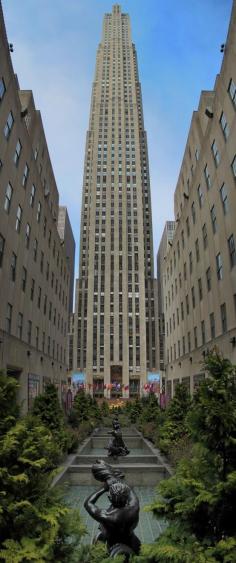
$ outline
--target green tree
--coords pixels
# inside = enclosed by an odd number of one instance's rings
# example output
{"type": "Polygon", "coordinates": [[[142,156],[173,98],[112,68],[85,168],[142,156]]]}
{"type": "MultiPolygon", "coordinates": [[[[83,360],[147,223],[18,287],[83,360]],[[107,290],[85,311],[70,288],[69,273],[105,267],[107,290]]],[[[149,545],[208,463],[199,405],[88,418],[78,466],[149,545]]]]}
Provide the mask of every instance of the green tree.
{"type": "Polygon", "coordinates": [[[19,407],[16,400],[17,391],[19,387],[18,382],[14,378],[6,376],[1,370],[0,373],[0,435],[1,436],[13,425],[19,416],[19,407]]]}
{"type": "Polygon", "coordinates": [[[39,417],[30,415],[23,418],[19,418],[16,406],[16,396],[17,386],[14,381],[2,375],[0,379],[0,400],[5,409],[1,414],[0,455],[0,560],[8,563],[52,561],[68,561],[78,545],[83,530],[77,511],[73,515],[73,521],[71,511],[66,507],[56,491],[51,488],[52,481],[60,452],[59,446],[56,442],[50,429],[43,425],[39,417]],[[72,527],[74,521],[78,522],[76,530],[72,527]]]}
{"type": "Polygon", "coordinates": [[[90,421],[92,426],[93,427],[97,421],[101,419],[101,412],[99,409],[96,399],[92,398],[89,394],[87,394],[82,390],[77,393],[74,399],[73,406],[69,416],[69,421],[73,428],[79,427],[80,424],[85,421],[90,421]]]}
{"type": "Polygon", "coordinates": [[[184,384],[178,384],[175,390],[175,394],[168,406],[165,413],[165,417],[162,425],[160,425],[157,436],[156,443],[165,454],[170,454],[170,449],[174,446],[178,446],[179,441],[188,434],[186,422],[186,416],[191,404],[190,396],[186,387],[184,384]]]}
{"type": "Polygon", "coordinates": [[[221,357],[216,353],[211,353],[205,362],[205,369],[208,373],[208,377],[200,386],[187,417],[187,424],[190,435],[194,443],[191,459],[184,459],[178,464],[175,475],[166,481],[162,481],[158,489],[158,497],[150,508],[156,516],[163,517],[169,522],[169,527],[152,546],[146,546],[139,561],[153,562],[157,561],[164,562],[225,562],[236,562],[236,528],[235,511],[236,501],[236,369],[228,360],[221,357]]]}
{"type": "Polygon", "coordinates": [[[69,436],[67,430],[63,411],[60,405],[58,397],[58,393],[56,387],[51,383],[46,386],[44,393],[43,393],[35,398],[32,410],[32,415],[37,416],[44,425],[51,430],[54,438],[59,447],[62,451],[66,451],[68,446],[69,436]]]}

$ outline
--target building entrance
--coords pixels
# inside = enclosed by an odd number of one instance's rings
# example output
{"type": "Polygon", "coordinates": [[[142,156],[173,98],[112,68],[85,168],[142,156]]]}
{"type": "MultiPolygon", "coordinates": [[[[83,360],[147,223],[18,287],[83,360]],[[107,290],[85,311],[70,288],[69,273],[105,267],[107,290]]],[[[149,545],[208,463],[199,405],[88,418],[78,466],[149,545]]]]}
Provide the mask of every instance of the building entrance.
{"type": "Polygon", "coordinates": [[[111,398],[114,398],[122,396],[122,366],[111,366],[111,375],[110,380],[112,385],[111,394],[111,398]]]}

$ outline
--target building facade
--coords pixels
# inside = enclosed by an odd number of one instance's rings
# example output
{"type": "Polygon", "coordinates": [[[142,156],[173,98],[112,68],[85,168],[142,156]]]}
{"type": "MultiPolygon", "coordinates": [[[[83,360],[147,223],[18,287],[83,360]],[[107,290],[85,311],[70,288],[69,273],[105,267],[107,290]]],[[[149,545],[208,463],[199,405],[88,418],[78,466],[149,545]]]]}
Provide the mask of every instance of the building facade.
{"type": "Polygon", "coordinates": [[[92,389],[105,389],[105,396],[114,397],[121,394],[125,397],[141,393],[149,371],[155,371],[158,363],[157,338],[158,326],[156,321],[157,285],[154,277],[150,185],[146,131],[144,127],[141,90],[138,73],[137,54],[131,38],[129,16],[122,13],[120,5],[114,5],[111,13],[104,16],[102,39],[97,52],[95,79],[93,84],[89,128],[87,135],[85,157],[81,224],[79,278],[77,282],[74,327],[74,368],[85,372],[87,385],[92,389]]]}
{"type": "Polygon", "coordinates": [[[58,232],[61,240],[61,244],[64,245],[64,249],[66,256],[67,264],[69,269],[70,275],[70,282],[68,303],[69,307],[68,310],[70,316],[73,312],[73,308],[74,286],[74,275],[75,253],[75,242],[67,210],[66,206],[59,206],[58,217],[58,232]]]}
{"type": "Polygon", "coordinates": [[[163,281],[163,293],[165,324],[165,363],[168,396],[173,395],[176,383],[183,381],[192,392],[204,374],[202,370],[202,362],[207,351],[215,347],[236,364],[236,190],[236,5],[234,1],[231,20],[220,72],[216,79],[214,91],[202,91],[198,109],[193,115],[183,160],[175,193],[175,215],[176,227],[172,245],[168,245],[165,260],[163,256],[160,267],[163,281]]]}
{"type": "Polygon", "coordinates": [[[159,356],[160,370],[162,382],[162,388],[164,392],[165,378],[165,323],[164,300],[164,291],[163,266],[162,266],[166,259],[168,254],[169,248],[172,244],[173,239],[176,225],[175,221],[167,221],[165,226],[159,247],[157,258],[157,273],[158,295],[158,309],[159,331],[159,356]]]}
{"type": "Polygon", "coordinates": [[[2,10],[0,5],[0,196],[0,366],[7,374],[15,376],[19,381],[19,399],[25,412],[31,407],[34,397],[41,392],[48,381],[53,381],[58,387],[59,397],[63,399],[67,376],[66,349],[69,308],[70,273],[64,245],[62,245],[57,228],[59,197],[48,150],[40,113],[35,107],[32,92],[20,90],[17,78],[13,70],[2,10]]]}

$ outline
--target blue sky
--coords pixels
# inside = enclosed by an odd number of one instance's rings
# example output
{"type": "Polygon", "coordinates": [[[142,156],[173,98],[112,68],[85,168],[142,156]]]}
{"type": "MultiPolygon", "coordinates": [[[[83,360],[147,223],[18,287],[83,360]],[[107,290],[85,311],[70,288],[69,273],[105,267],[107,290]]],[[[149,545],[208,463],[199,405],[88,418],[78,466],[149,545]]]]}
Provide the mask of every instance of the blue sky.
{"type": "MultiPolygon", "coordinates": [[[[154,250],[156,256],[165,221],[173,219],[173,196],[186,143],[192,112],[197,108],[201,90],[212,89],[221,64],[220,44],[225,42],[233,0],[123,0],[122,11],[130,13],[133,41],[137,47],[140,80],[142,85],[145,127],[147,131],[151,182],[154,250]]],[[[22,89],[32,89],[37,107],[41,111],[49,149],[60,195],[60,204],[67,205],[77,246],[75,270],[78,273],[78,262],[83,166],[86,132],[88,125],[91,89],[95,67],[96,48],[101,37],[103,13],[111,11],[113,1],[103,0],[2,0],[9,42],[14,43],[13,63],[22,89]]]]}

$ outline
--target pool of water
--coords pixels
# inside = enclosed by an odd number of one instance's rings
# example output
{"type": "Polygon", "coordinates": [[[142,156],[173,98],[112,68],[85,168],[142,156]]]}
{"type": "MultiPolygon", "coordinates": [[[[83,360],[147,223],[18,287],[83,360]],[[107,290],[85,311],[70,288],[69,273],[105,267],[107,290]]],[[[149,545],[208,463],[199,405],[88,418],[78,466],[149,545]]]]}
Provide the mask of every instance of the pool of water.
{"type": "MultiPolygon", "coordinates": [[[[140,502],[140,512],[139,523],[135,531],[142,543],[152,543],[161,533],[166,527],[166,522],[162,519],[156,519],[151,512],[144,511],[144,507],[153,502],[155,495],[155,491],[153,487],[147,487],[137,486],[135,490],[140,502]]],[[[97,489],[94,486],[68,485],[65,490],[65,500],[68,505],[75,508],[79,508],[82,519],[87,529],[87,534],[83,539],[83,543],[90,544],[98,528],[98,523],[92,519],[84,508],[83,504],[85,499],[97,489]]],[[[110,503],[105,494],[97,502],[98,506],[103,507],[108,507],[110,503]]]]}

